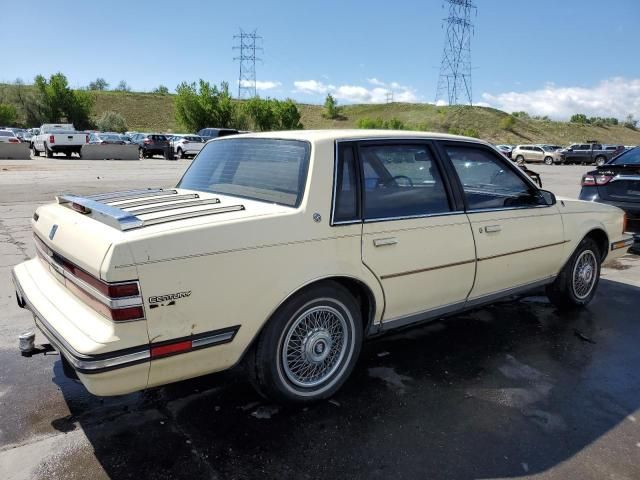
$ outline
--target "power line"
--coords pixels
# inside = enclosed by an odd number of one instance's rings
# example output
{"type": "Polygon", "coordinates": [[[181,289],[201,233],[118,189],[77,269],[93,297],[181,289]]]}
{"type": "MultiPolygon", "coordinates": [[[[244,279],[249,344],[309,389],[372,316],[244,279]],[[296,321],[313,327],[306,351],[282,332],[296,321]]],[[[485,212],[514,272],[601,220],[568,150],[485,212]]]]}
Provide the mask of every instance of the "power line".
{"type": "Polygon", "coordinates": [[[443,99],[446,91],[446,98],[449,105],[455,105],[462,101],[472,106],[471,52],[471,38],[473,34],[474,28],[471,18],[473,12],[477,14],[477,8],[471,0],[444,0],[443,7],[448,3],[448,17],[443,19],[443,26],[446,30],[446,35],[439,76],[436,97],[436,101],[443,99]]]}
{"type": "Polygon", "coordinates": [[[240,33],[232,37],[240,43],[232,48],[239,51],[239,56],[234,57],[234,61],[239,61],[238,98],[249,98],[257,96],[256,75],[256,61],[260,61],[263,59],[256,57],[256,52],[263,52],[262,46],[256,46],[256,41],[260,42],[263,37],[256,34],[257,29],[249,33],[240,29],[240,33]]]}

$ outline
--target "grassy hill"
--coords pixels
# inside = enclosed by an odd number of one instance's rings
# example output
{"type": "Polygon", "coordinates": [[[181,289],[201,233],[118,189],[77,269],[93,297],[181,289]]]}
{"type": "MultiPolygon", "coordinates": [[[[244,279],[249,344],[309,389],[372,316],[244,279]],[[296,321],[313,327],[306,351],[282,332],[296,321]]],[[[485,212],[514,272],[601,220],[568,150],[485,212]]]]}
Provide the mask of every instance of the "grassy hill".
{"type": "MultiPolygon", "coordinates": [[[[342,117],[336,121],[322,117],[323,108],[318,105],[299,104],[303,126],[308,129],[337,128],[355,128],[360,118],[400,119],[408,128],[440,132],[476,130],[480,138],[496,143],[550,143],[562,145],[594,139],[604,143],[640,144],[640,130],[634,130],[620,126],[610,126],[600,127],[562,122],[518,118],[511,130],[501,129],[500,122],[509,114],[492,108],[459,106],[451,107],[441,107],[425,104],[394,103],[390,104],[346,105],[341,108],[342,117]]],[[[111,110],[121,113],[126,119],[131,130],[148,131],[181,131],[180,127],[176,124],[174,112],[174,96],[148,93],[104,92],[94,92],[95,98],[93,116],[97,119],[104,111],[111,110]]],[[[13,85],[0,85],[0,104],[12,98],[13,85]]]]}

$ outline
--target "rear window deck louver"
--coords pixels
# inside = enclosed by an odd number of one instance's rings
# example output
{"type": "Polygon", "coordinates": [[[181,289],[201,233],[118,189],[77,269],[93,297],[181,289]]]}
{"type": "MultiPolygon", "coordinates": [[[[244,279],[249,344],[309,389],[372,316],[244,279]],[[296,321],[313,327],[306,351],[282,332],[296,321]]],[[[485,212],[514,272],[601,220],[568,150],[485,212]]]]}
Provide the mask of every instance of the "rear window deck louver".
{"type": "MultiPolygon", "coordinates": [[[[64,195],[56,197],[58,203],[62,205],[66,204],[71,208],[81,213],[90,215],[95,219],[114,228],[124,231],[164,223],[186,219],[231,212],[245,210],[244,205],[232,205],[185,212],[175,212],[181,209],[209,205],[219,204],[220,200],[216,198],[181,201],[174,203],[139,209],[133,212],[123,209],[124,205],[115,206],[107,204],[104,200],[112,201],[116,194],[105,194],[101,196],[84,197],[73,195],[64,195]],[[146,219],[139,217],[165,211],[172,211],[168,215],[146,219]]],[[[169,202],[178,199],[178,195],[167,198],[158,198],[157,195],[166,196],[175,194],[169,192],[178,193],[174,190],[169,191],[160,189],[151,190],[119,192],[117,194],[130,199],[132,195],[153,197],[153,203],[169,202]]],[[[130,203],[125,208],[133,208],[130,203]]],[[[136,206],[145,206],[145,202],[136,206]]],[[[196,193],[195,198],[199,197],[196,193]]]]}

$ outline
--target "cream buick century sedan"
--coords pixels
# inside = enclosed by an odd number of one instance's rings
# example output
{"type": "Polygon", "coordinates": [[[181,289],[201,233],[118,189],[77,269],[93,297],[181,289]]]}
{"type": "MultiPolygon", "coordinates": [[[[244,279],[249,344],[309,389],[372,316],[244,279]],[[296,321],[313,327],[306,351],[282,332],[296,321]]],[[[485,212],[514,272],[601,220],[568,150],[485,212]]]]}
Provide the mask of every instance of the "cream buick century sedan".
{"type": "MultiPolygon", "coordinates": [[[[38,208],[31,221],[38,256],[15,267],[13,275],[19,305],[33,312],[36,326],[60,353],[66,374],[77,377],[91,393],[103,396],[122,394],[227,369],[243,361],[258,391],[275,401],[304,402],[327,398],[339,389],[354,368],[364,339],[387,331],[466,310],[542,286],[558,308],[583,307],[594,298],[602,262],[622,255],[630,244],[622,210],[602,204],[557,198],[533,184],[518,168],[487,143],[469,138],[427,133],[359,130],[355,131],[299,131],[241,135],[208,141],[175,188],[125,191],[87,196],[60,195],[55,203],[38,208]]],[[[34,333],[21,337],[28,352],[34,333]]]]}

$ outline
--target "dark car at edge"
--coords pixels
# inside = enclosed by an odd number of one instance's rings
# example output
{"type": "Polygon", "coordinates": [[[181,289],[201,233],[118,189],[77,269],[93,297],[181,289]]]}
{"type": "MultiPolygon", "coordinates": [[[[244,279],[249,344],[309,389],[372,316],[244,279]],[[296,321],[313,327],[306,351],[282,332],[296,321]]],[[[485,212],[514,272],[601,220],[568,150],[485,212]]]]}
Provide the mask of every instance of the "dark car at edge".
{"type": "Polygon", "coordinates": [[[640,238],[640,146],[626,151],[613,158],[606,163],[584,174],[581,181],[581,191],[579,196],[580,200],[592,201],[609,204],[623,209],[627,215],[627,231],[636,233],[636,246],[640,238]]]}

